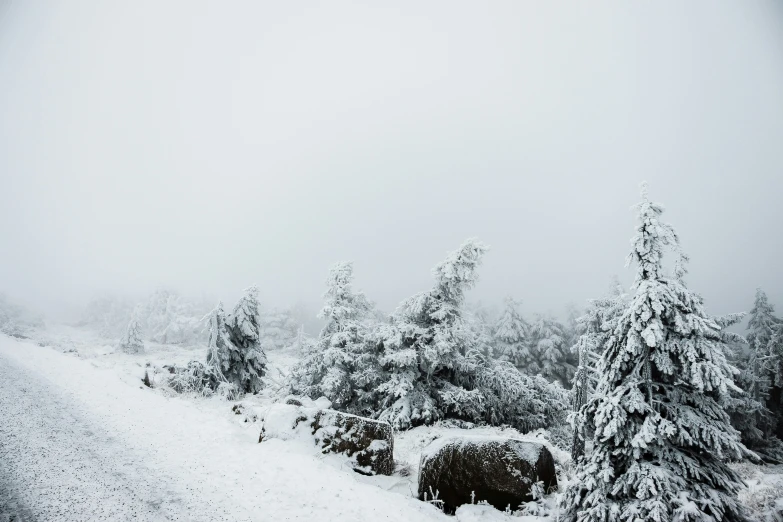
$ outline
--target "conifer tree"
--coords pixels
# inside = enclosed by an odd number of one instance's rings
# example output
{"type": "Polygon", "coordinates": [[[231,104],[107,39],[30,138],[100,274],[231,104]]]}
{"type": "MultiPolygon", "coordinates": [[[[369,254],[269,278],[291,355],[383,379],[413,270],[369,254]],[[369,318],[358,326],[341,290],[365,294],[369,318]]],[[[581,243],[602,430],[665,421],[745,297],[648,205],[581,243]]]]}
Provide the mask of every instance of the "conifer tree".
{"type": "Polygon", "coordinates": [[[569,348],[566,344],[566,335],[563,325],[554,318],[542,315],[538,315],[530,327],[530,333],[537,357],[537,364],[541,375],[550,380],[556,380],[564,386],[570,387],[575,370],[569,348]]]}
{"type": "MultiPolygon", "coordinates": [[[[762,372],[760,362],[754,349],[749,347],[746,339],[735,333],[723,330],[725,341],[730,348],[730,361],[741,370],[735,378],[735,383],[743,391],[731,393],[724,403],[724,407],[730,416],[732,425],[739,431],[742,443],[753,451],[764,460],[775,463],[780,462],[783,455],[783,448],[777,438],[773,435],[775,428],[775,418],[766,405],[770,388],[769,374],[762,372]]],[[[716,317],[715,321],[724,329],[740,322],[746,314],[742,314],[733,314],[723,317],[716,317]]]]}
{"type": "Polygon", "coordinates": [[[467,382],[475,375],[480,354],[472,344],[472,338],[463,316],[464,293],[475,284],[478,278],[477,269],[488,247],[476,240],[470,239],[433,269],[436,285],[429,291],[418,294],[403,302],[393,314],[391,324],[383,326],[380,331],[381,343],[385,350],[383,362],[388,374],[387,379],[377,388],[381,397],[382,419],[390,421],[397,429],[433,422],[447,414],[467,417],[480,414],[483,397],[479,391],[470,387],[467,382]]]}
{"type": "Polygon", "coordinates": [[[221,301],[210,315],[210,330],[207,357],[207,365],[213,368],[219,382],[215,383],[215,389],[223,381],[234,386],[237,393],[256,393],[262,389],[264,383],[261,379],[266,370],[266,357],[260,346],[259,334],[258,291],[255,286],[251,286],[240,299],[231,314],[227,318],[221,301]]]}
{"type": "Polygon", "coordinates": [[[754,305],[751,311],[747,328],[749,332],[746,337],[749,345],[756,353],[759,356],[770,355],[770,346],[775,334],[777,326],[781,324],[781,320],[774,314],[774,306],[769,303],[766,293],[759,287],[756,291],[754,305]]]}
{"type": "Polygon", "coordinates": [[[329,272],[324,306],[318,316],[326,321],[316,344],[309,349],[300,363],[292,370],[291,385],[292,391],[316,398],[323,395],[330,400],[335,408],[355,413],[367,413],[372,410],[374,389],[380,379],[378,353],[368,341],[368,320],[373,307],[362,292],[353,290],[353,265],[349,262],[341,262],[333,266],[329,272]]]}
{"type": "Polygon", "coordinates": [[[228,376],[229,381],[235,383],[241,393],[256,393],[264,387],[261,377],[265,375],[267,362],[266,355],[261,347],[260,332],[260,308],[258,288],[254,285],[245,290],[244,294],[237,303],[233,311],[226,319],[226,327],[231,343],[237,349],[231,352],[232,359],[228,376]]]}
{"type": "Polygon", "coordinates": [[[144,344],[142,336],[140,323],[139,323],[137,310],[134,310],[134,312],[125,333],[121,339],[119,345],[120,349],[126,353],[135,354],[144,353],[144,344]]]}
{"type": "Polygon", "coordinates": [[[497,357],[497,348],[493,340],[493,329],[491,325],[491,316],[490,312],[484,305],[479,302],[469,307],[469,311],[465,315],[466,324],[473,338],[472,344],[486,359],[492,359],[497,357]]]}
{"type": "Polygon", "coordinates": [[[594,396],[583,409],[594,430],[592,453],[578,463],[576,478],[563,498],[564,520],[584,522],[646,521],[665,522],[710,520],[728,522],[745,520],[736,496],[742,480],[726,463],[727,458],[740,458],[747,453],[721,404],[730,391],[739,389],[731,381],[736,369],[729,364],[721,325],[705,312],[702,299],[687,288],[683,280],[687,258],[680,250],[678,236],[671,226],[660,221],[662,207],[649,201],[644,185],[641,203],[637,206],[639,221],[629,260],[637,265],[633,297],[607,342],[598,366],[599,381],[594,396]],[[662,259],[667,247],[677,253],[672,276],[665,274],[662,259]]]}
{"type": "MultiPolygon", "coordinates": [[[[746,337],[749,349],[745,370],[742,375],[742,381],[753,399],[765,402],[766,409],[759,412],[758,424],[765,425],[768,421],[778,436],[783,435],[783,408],[781,403],[783,386],[783,340],[778,333],[783,328],[783,321],[775,315],[774,306],[770,303],[764,291],[758,287],[747,327],[749,331],[746,337]]],[[[744,421],[748,422],[744,409],[740,407],[736,411],[744,421]]],[[[765,436],[771,435],[770,431],[765,436]]]]}
{"type": "Polygon", "coordinates": [[[579,414],[592,393],[597,379],[596,368],[598,360],[607,342],[615,328],[620,315],[624,312],[626,297],[618,281],[613,284],[610,293],[606,297],[591,300],[585,314],[576,320],[576,330],[579,335],[575,348],[578,355],[578,366],[574,376],[572,392],[574,417],[574,429],[571,454],[574,462],[584,455],[585,439],[586,434],[584,429],[589,420],[579,414]]]}
{"type": "Polygon", "coordinates": [[[539,373],[540,369],[529,339],[529,326],[518,311],[519,303],[509,296],[504,299],[504,308],[495,326],[494,338],[498,351],[499,358],[510,362],[519,369],[531,375],[539,373]]]}
{"type": "Polygon", "coordinates": [[[218,381],[223,382],[228,382],[228,377],[231,373],[231,369],[239,355],[233,353],[238,351],[231,341],[229,335],[226,323],[226,319],[222,301],[219,301],[215,309],[209,314],[209,332],[208,347],[206,359],[206,364],[211,369],[216,381],[213,388],[217,387],[218,381]]]}

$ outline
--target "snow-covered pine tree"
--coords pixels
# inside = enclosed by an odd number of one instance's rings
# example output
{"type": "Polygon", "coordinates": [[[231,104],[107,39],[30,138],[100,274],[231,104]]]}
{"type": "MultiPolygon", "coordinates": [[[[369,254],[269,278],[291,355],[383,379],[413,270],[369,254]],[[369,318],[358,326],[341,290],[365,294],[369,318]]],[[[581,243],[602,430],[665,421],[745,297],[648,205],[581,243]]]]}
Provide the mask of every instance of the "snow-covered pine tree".
{"type": "Polygon", "coordinates": [[[649,521],[662,522],[710,520],[728,522],[745,520],[736,496],[742,480],[726,463],[726,458],[740,458],[747,453],[721,404],[728,393],[737,389],[731,379],[736,370],[728,363],[720,325],[705,312],[701,297],[688,290],[683,280],[687,258],[680,250],[678,236],[671,226],[660,221],[662,207],[649,201],[644,184],[641,203],[637,206],[639,221],[629,261],[637,264],[633,298],[607,343],[598,368],[600,379],[594,396],[584,408],[594,427],[592,453],[579,462],[575,479],[563,498],[564,520],[582,522],[649,521]],[[672,278],[665,274],[661,258],[668,247],[677,254],[672,278]]]}
{"type": "Polygon", "coordinates": [[[575,347],[580,336],[580,331],[578,322],[579,318],[583,316],[584,312],[579,309],[574,303],[569,303],[566,307],[566,319],[563,324],[564,340],[566,346],[570,352],[574,354],[572,361],[576,364],[576,347],[575,347]]]}
{"type": "Polygon", "coordinates": [[[566,333],[563,325],[554,318],[542,315],[538,315],[531,325],[530,334],[537,358],[538,365],[541,375],[550,380],[556,380],[564,386],[569,387],[575,371],[574,358],[571,354],[570,347],[566,345],[566,333]]]}
{"type": "Polygon", "coordinates": [[[770,304],[767,295],[761,288],[757,288],[753,307],[751,311],[747,328],[749,332],[746,336],[749,346],[755,351],[758,356],[762,357],[770,355],[769,348],[777,327],[781,323],[781,319],[776,316],[774,312],[774,306],[770,304]]]}
{"type": "Polygon", "coordinates": [[[483,397],[479,391],[466,386],[476,372],[479,352],[473,349],[472,338],[463,316],[464,293],[475,284],[478,278],[477,269],[488,247],[475,239],[470,239],[434,268],[435,286],[429,291],[418,294],[404,301],[393,314],[391,324],[382,326],[380,330],[381,344],[386,351],[382,360],[389,377],[377,388],[381,398],[381,419],[389,421],[398,429],[434,422],[445,415],[460,417],[473,417],[481,415],[483,397]]]}
{"type": "Polygon", "coordinates": [[[230,351],[229,369],[223,372],[229,382],[235,384],[241,393],[256,393],[264,387],[261,378],[266,372],[267,359],[260,343],[260,321],[258,288],[254,285],[245,290],[244,294],[237,303],[232,312],[226,319],[226,328],[231,344],[235,349],[230,351]]]}
{"type": "Polygon", "coordinates": [[[327,397],[336,409],[357,413],[369,414],[373,412],[374,390],[380,379],[378,358],[379,354],[373,343],[367,342],[368,322],[372,306],[363,293],[353,289],[353,265],[349,262],[342,262],[334,265],[329,272],[324,306],[318,316],[327,322],[321,331],[317,344],[307,351],[301,362],[293,369],[290,382],[292,392],[304,394],[316,398],[322,395],[327,397]]]}
{"type": "Polygon", "coordinates": [[[485,358],[496,358],[497,356],[493,340],[493,329],[491,325],[491,312],[480,302],[470,306],[465,316],[466,323],[470,332],[473,337],[472,344],[485,358]]]}
{"type": "Polygon", "coordinates": [[[209,332],[208,347],[206,359],[206,365],[213,370],[212,372],[216,379],[213,388],[217,388],[218,382],[228,382],[228,376],[233,365],[239,356],[233,353],[238,351],[231,341],[228,332],[225,314],[222,301],[220,301],[215,308],[209,315],[209,332]]]}
{"type": "Polygon", "coordinates": [[[771,417],[759,419],[763,425],[768,421],[774,426],[774,430],[778,436],[783,436],[783,406],[781,402],[783,386],[783,344],[776,334],[779,329],[783,329],[783,321],[775,315],[774,306],[770,303],[764,291],[760,287],[756,291],[754,303],[747,326],[748,333],[746,337],[749,348],[749,352],[741,379],[753,399],[764,401],[771,417]]]}
{"type": "Polygon", "coordinates": [[[585,314],[576,319],[576,330],[579,335],[575,347],[578,357],[578,365],[573,379],[572,396],[572,406],[574,413],[574,428],[571,452],[574,463],[584,455],[585,441],[586,434],[584,428],[590,421],[579,414],[593,392],[597,380],[596,369],[597,363],[607,341],[611,336],[621,315],[625,310],[627,299],[618,281],[612,285],[609,295],[598,299],[591,300],[585,314]]]}
{"type": "Polygon", "coordinates": [[[732,426],[739,431],[742,443],[768,462],[779,463],[783,460],[783,446],[773,434],[775,427],[775,418],[766,406],[770,388],[769,374],[763,374],[754,349],[748,347],[747,340],[738,334],[724,329],[740,322],[746,314],[742,313],[713,318],[723,329],[722,334],[726,343],[731,349],[730,360],[741,371],[735,378],[735,382],[742,391],[741,393],[734,392],[724,401],[724,407],[730,415],[732,426]]]}
{"type": "Polygon", "coordinates": [[[498,353],[499,358],[510,362],[517,368],[531,375],[536,375],[541,371],[529,338],[529,326],[519,312],[519,302],[509,296],[504,299],[504,308],[494,328],[494,340],[498,353]]]}
{"type": "Polygon", "coordinates": [[[140,324],[138,318],[138,307],[133,313],[125,333],[121,339],[119,345],[120,350],[126,353],[133,354],[144,353],[144,344],[140,324]]]}

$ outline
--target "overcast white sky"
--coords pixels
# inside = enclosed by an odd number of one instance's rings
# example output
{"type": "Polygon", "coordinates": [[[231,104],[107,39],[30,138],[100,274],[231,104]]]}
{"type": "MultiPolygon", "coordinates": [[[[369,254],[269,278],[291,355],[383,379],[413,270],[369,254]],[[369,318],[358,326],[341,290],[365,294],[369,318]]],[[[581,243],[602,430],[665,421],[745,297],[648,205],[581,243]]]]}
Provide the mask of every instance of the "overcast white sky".
{"type": "Polygon", "coordinates": [[[431,286],[430,268],[470,235],[492,245],[472,299],[493,303],[509,293],[524,300],[524,311],[560,311],[567,302],[581,303],[604,292],[613,273],[631,282],[624,263],[635,221],[629,207],[637,201],[639,181],[648,179],[653,199],[663,202],[692,259],[689,285],[704,295],[710,312],[720,313],[750,308],[756,285],[783,309],[783,3],[768,1],[559,2],[483,1],[320,2],[0,0],[0,290],[47,309],[79,303],[102,291],[141,292],[163,285],[231,300],[247,285],[256,281],[267,304],[319,303],[327,268],[337,260],[354,260],[358,286],[387,311],[408,295],[431,286]]]}

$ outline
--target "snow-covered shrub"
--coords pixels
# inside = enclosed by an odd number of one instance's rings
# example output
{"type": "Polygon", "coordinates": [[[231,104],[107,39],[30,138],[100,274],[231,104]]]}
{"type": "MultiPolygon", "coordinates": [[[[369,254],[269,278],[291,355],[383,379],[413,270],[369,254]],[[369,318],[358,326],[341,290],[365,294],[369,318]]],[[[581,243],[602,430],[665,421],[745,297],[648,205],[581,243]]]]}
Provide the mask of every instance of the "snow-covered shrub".
{"type": "Polygon", "coordinates": [[[168,367],[171,374],[165,381],[166,385],[177,393],[191,393],[203,396],[209,396],[213,394],[217,388],[219,380],[214,367],[202,363],[197,361],[191,361],[184,367],[168,367]]]}
{"type": "Polygon", "coordinates": [[[638,520],[662,522],[719,520],[725,522],[745,520],[737,498],[742,479],[726,463],[727,458],[741,458],[746,451],[721,404],[729,392],[737,389],[731,379],[737,370],[729,364],[721,325],[705,312],[702,299],[686,287],[684,281],[686,256],[681,252],[677,234],[671,226],[660,221],[662,207],[649,201],[645,186],[642,191],[643,201],[637,206],[639,221],[629,260],[637,265],[633,296],[608,341],[598,365],[599,380],[594,396],[583,409],[594,430],[592,452],[579,461],[576,476],[563,498],[563,520],[571,522],[608,522],[638,520]],[[678,253],[672,277],[664,272],[662,258],[667,247],[678,253]]]}
{"type": "Polygon", "coordinates": [[[744,462],[731,465],[746,483],[747,487],[742,489],[739,494],[739,500],[746,509],[749,520],[756,522],[783,522],[783,477],[779,474],[775,473],[776,469],[744,462]]]}

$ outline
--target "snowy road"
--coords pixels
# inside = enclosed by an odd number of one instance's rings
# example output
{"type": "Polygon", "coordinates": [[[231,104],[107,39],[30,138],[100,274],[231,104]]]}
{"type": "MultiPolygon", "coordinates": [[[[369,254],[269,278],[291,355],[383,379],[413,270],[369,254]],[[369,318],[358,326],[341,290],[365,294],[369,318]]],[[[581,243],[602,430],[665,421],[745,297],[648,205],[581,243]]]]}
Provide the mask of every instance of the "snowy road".
{"type": "Polygon", "coordinates": [[[236,423],[227,408],[225,417],[182,398],[168,398],[122,379],[118,372],[48,348],[0,336],[0,522],[14,512],[19,520],[49,521],[90,520],[285,520],[342,521],[391,520],[419,521],[448,520],[433,508],[415,500],[356,480],[351,472],[335,468],[285,442],[274,440],[257,445],[257,428],[236,423]]]}

